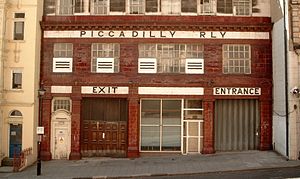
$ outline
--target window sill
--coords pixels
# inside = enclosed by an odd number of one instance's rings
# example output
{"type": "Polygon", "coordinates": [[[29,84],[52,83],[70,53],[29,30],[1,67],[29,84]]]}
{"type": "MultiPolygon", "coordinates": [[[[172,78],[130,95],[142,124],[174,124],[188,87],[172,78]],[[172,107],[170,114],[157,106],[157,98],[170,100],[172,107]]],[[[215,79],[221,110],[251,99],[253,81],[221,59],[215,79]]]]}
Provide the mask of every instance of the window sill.
{"type": "Polygon", "coordinates": [[[27,41],[23,40],[9,40],[10,43],[25,43],[27,41]]]}
{"type": "Polygon", "coordinates": [[[6,92],[19,93],[23,93],[25,91],[22,89],[10,89],[5,91],[8,91],[6,92]]]}

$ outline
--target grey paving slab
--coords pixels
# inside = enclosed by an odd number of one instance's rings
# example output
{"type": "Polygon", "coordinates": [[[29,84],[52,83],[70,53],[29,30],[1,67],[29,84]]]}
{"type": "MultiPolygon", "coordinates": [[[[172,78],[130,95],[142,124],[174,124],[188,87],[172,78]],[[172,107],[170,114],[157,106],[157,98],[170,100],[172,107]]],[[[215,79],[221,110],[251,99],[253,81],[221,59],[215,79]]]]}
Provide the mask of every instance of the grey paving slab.
{"type": "Polygon", "coordinates": [[[58,160],[46,161],[42,162],[42,176],[36,176],[36,165],[31,166],[21,172],[15,173],[0,173],[0,178],[24,178],[51,179],[56,178],[60,179],[81,178],[98,178],[121,177],[130,177],[158,175],[194,174],[196,173],[219,172],[224,171],[247,170],[270,168],[300,166],[300,161],[288,161],[283,157],[272,151],[249,151],[245,152],[218,153],[210,155],[174,155],[152,156],[144,156],[139,158],[133,159],[97,158],[86,158],[76,161],[58,160]]]}

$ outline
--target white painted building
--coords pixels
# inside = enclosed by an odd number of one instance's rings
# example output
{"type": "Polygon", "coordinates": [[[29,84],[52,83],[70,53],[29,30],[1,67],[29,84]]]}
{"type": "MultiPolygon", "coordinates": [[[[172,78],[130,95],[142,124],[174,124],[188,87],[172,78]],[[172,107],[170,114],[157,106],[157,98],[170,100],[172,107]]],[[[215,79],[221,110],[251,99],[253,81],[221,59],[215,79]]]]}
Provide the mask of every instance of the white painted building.
{"type": "Polygon", "coordinates": [[[28,155],[27,164],[33,163],[36,159],[37,149],[37,140],[36,129],[38,118],[38,98],[39,78],[40,53],[41,39],[41,32],[39,23],[42,16],[42,1],[36,0],[0,0],[0,69],[0,155],[6,158],[12,158],[22,151],[26,150],[28,155]]]}
{"type": "MultiPolygon", "coordinates": [[[[299,109],[300,105],[299,96],[300,81],[299,64],[299,39],[297,39],[297,30],[299,33],[299,29],[294,27],[300,25],[295,23],[296,22],[291,23],[294,19],[291,15],[297,15],[298,9],[293,13],[293,9],[298,8],[297,5],[291,5],[299,0],[287,1],[279,0],[277,1],[273,1],[272,8],[272,16],[274,24],[272,36],[273,42],[273,83],[274,87],[273,93],[274,97],[273,106],[273,146],[274,150],[285,156],[289,159],[294,160],[299,159],[300,147],[300,118],[299,109]],[[293,19],[289,19],[290,16],[293,19]]],[[[300,16],[300,12],[299,14],[298,19],[300,16]]]]}

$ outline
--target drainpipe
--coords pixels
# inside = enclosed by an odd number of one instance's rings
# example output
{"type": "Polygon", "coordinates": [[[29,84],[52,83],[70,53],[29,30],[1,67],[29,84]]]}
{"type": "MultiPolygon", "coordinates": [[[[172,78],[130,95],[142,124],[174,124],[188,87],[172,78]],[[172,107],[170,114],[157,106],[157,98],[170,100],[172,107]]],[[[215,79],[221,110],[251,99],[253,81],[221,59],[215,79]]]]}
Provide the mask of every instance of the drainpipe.
{"type": "Polygon", "coordinates": [[[288,81],[288,59],[287,38],[286,20],[286,2],[287,1],[283,0],[283,5],[284,23],[284,50],[285,72],[285,97],[286,103],[285,103],[286,121],[286,154],[288,160],[289,158],[289,111],[289,107],[288,96],[289,92],[288,81]]]}

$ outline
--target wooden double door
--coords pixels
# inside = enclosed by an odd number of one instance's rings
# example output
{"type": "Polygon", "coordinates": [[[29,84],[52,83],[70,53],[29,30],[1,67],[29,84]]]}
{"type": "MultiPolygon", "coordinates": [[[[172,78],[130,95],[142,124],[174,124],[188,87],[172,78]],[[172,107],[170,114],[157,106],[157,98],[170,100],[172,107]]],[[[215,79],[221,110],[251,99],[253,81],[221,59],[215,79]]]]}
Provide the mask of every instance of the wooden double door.
{"type": "Polygon", "coordinates": [[[81,152],[84,157],[97,157],[101,156],[120,157],[126,157],[127,145],[127,103],[126,99],[88,99],[83,100],[83,119],[81,129],[81,152]]]}

